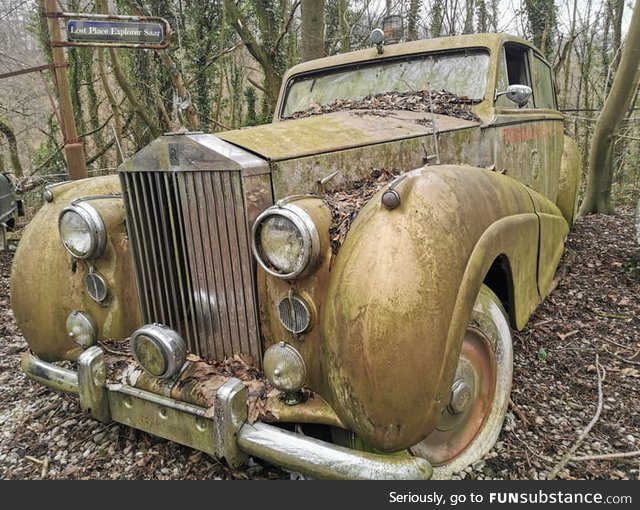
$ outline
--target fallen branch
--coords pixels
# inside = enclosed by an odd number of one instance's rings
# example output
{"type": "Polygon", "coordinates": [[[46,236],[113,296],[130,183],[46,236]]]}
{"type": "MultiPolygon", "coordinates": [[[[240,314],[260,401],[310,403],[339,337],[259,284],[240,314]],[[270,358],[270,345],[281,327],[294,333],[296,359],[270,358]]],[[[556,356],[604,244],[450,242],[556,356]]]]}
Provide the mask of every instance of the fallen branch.
{"type": "Polygon", "coordinates": [[[28,455],[25,455],[24,458],[25,459],[37,464],[42,465],[44,464],[44,461],[28,455]]]}
{"type": "Polygon", "coordinates": [[[509,403],[513,411],[517,416],[522,423],[527,427],[529,426],[529,422],[526,416],[520,408],[520,407],[516,405],[512,399],[511,400],[510,398],[509,403]]]}
{"type": "Polygon", "coordinates": [[[598,315],[605,318],[614,319],[624,320],[629,321],[635,318],[636,317],[632,315],[630,316],[619,314],[610,314],[594,308],[589,307],[590,310],[597,315],[598,315]]]}
{"type": "Polygon", "coordinates": [[[640,366],[640,361],[636,361],[629,359],[624,358],[615,354],[611,354],[617,359],[618,359],[623,362],[626,363],[633,365],[640,366]]]}
{"type": "Polygon", "coordinates": [[[597,373],[598,383],[598,403],[595,414],[590,422],[580,434],[574,444],[570,449],[552,469],[547,478],[549,480],[555,479],[559,473],[571,459],[574,453],[582,443],[599,418],[603,407],[603,395],[602,384],[604,377],[604,370],[599,363],[599,356],[596,354],[595,364],[597,373]]]}
{"type": "Polygon", "coordinates": [[[46,479],[48,473],[49,467],[49,459],[47,458],[45,458],[42,465],[41,473],[41,477],[43,480],[46,479]]]}
{"type": "Polygon", "coordinates": [[[121,356],[125,356],[129,357],[131,356],[130,351],[122,351],[110,348],[105,342],[99,342],[100,347],[106,351],[107,352],[114,355],[121,356]]]}
{"type": "Polygon", "coordinates": [[[631,350],[631,347],[627,346],[624,345],[604,337],[599,337],[598,340],[601,340],[612,344],[622,348],[626,350],[631,350]]]}
{"type": "Polygon", "coordinates": [[[631,458],[640,456],[640,450],[636,450],[636,451],[607,454],[575,456],[570,459],[572,461],[580,461],[603,460],[614,460],[627,458],[631,458]]]}
{"type": "Polygon", "coordinates": [[[79,446],[90,440],[90,439],[107,430],[115,424],[109,423],[104,426],[97,429],[87,436],[79,440],[74,443],[69,447],[69,451],[73,451],[79,446]]]}
{"type": "Polygon", "coordinates": [[[61,406],[57,403],[53,403],[37,410],[32,413],[31,418],[33,420],[35,420],[45,414],[61,406]]]}

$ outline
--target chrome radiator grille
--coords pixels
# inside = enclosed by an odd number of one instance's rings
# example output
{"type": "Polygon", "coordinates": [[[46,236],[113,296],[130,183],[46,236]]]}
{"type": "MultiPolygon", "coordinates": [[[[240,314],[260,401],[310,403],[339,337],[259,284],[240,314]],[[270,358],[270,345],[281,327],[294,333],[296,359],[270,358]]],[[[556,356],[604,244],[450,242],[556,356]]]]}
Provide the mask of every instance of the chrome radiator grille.
{"type": "Polygon", "coordinates": [[[220,360],[238,353],[251,354],[256,360],[260,360],[260,346],[248,227],[244,204],[241,171],[206,171],[150,172],[121,172],[126,209],[128,230],[134,259],[138,289],[144,321],[163,323],[181,333],[192,352],[206,359],[220,360]]]}

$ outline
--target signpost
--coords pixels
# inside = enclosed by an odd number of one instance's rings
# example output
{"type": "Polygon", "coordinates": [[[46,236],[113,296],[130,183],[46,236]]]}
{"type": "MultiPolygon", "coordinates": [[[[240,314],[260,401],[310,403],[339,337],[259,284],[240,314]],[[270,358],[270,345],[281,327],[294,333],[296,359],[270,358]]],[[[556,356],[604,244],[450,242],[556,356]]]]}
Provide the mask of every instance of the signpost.
{"type": "Polygon", "coordinates": [[[52,49],[53,66],[61,114],[61,127],[65,144],[65,153],[70,179],[79,179],[87,177],[87,171],[83,145],[78,136],[71,102],[70,87],[66,69],[69,65],[66,61],[63,48],[76,46],[141,48],[159,50],[169,47],[171,33],[170,24],[162,17],[123,16],[100,14],[87,14],[58,12],[56,0],[44,0],[45,9],[43,14],[47,18],[50,38],[49,44],[52,49]],[[59,19],[66,19],[66,40],[63,40],[59,19]]]}

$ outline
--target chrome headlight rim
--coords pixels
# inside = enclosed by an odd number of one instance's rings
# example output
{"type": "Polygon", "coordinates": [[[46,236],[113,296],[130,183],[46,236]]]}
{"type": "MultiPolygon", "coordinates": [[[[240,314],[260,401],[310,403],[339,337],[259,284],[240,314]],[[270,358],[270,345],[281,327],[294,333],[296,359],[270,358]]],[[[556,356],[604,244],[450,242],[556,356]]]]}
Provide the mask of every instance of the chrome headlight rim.
{"type": "Polygon", "coordinates": [[[270,275],[283,279],[294,279],[308,274],[315,266],[320,257],[320,236],[316,225],[312,218],[303,208],[293,204],[273,205],[259,215],[252,226],[251,245],[254,256],[259,265],[270,275]],[[266,262],[259,243],[260,230],[266,219],[274,216],[280,216],[290,221],[294,225],[301,235],[303,244],[303,258],[296,269],[287,273],[279,272],[266,262]]]}
{"type": "Polygon", "coordinates": [[[59,233],[62,244],[70,255],[75,258],[80,260],[95,259],[102,255],[106,247],[107,238],[105,225],[98,211],[91,205],[85,202],[77,202],[63,208],[59,215],[58,222],[59,233]],[[61,229],[63,218],[66,213],[75,213],[85,222],[89,229],[91,241],[91,245],[89,249],[86,253],[77,253],[69,247],[62,234],[61,229]]]}

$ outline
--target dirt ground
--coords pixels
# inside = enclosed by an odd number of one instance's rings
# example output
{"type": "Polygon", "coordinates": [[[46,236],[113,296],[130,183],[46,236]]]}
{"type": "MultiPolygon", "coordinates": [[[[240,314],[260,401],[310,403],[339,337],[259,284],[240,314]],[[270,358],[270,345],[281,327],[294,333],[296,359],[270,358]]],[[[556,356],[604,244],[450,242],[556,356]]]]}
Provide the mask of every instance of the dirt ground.
{"type": "MultiPolygon", "coordinates": [[[[640,402],[638,390],[640,369],[640,251],[635,243],[631,209],[610,217],[596,215],[579,220],[568,239],[557,288],[539,308],[523,331],[514,334],[514,379],[511,404],[498,443],[486,457],[459,474],[458,478],[518,479],[543,479],[555,470],[559,479],[640,479],[640,402]],[[579,459],[584,456],[597,457],[593,460],[579,459]],[[559,462],[569,453],[567,462],[559,462]]],[[[81,413],[76,399],[62,395],[27,380],[17,366],[26,346],[17,328],[9,306],[9,275],[13,253],[0,251],[0,479],[256,479],[289,478],[289,474],[258,460],[242,471],[231,470],[202,453],[116,424],[104,425],[81,413]]]]}

